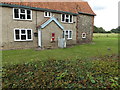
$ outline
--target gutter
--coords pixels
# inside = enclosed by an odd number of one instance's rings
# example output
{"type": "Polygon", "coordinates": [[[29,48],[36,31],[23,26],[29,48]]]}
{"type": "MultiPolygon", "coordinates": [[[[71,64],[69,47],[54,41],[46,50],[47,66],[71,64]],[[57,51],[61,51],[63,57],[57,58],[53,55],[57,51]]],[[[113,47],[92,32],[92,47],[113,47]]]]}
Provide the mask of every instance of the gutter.
{"type": "Polygon", "coordinates": [[[10,4],[0,3],[0,6],[5,7],[18,8],[22,8],[36,10],[41,11],[45,11],[57,13],[64,13],[74,15],[80,15],[76,13],[74,13],[63,11],[55,10],[42,8],[32,7],[20,5],[10,4]]]}
{"type": "Polygon", "coordinates": [[[85,13],[83,12],[77,12],[80,14],[92,16],[96,16],[96,14],[85,13]]]}

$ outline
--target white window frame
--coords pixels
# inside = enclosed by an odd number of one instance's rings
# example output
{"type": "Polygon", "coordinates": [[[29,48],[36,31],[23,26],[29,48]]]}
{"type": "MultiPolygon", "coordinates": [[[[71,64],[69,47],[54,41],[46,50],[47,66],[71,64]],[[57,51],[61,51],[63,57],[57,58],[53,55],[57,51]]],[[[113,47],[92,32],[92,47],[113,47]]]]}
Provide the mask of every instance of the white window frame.
{"type": "Polygon", "coordinates": [[[66,23],[73,23],[73,15],[64,14],[64,18],[65,18],[63,22],[62,17],[63,14],[61,14],[61,22],[66,23]],[[72,16],[72,22],[70,22],[70,16],[72,16]],[[69,22],[66,22],[66,19],[69,19],[69,22]],[[68,18],[65,16],[68,15],[68,18]]]}
{"type": "Polygon", "coordinates": [[[82,38],[86,38],[86,33],[84,31],[82,34],[82,38]],[[84,34],[85,34],[85,35],[84,36],[84,34]]]}
{"type": "Polygon", "coordinates": [[[64,33],[63,37],[64,39],[66,35],[68,35],[67,39],[72,39],[73,31],[71,30],[65,30],[63,31],[64,33]],[[66,34],[66,31],[68,31],[68,34],[66,34]],[[71,33],[71,38],[70,35],[70,31],[71,33]]]}
{"type": "Polygon", "coordinates": [[[44,13],[44,17],[50,17],[52,16],[52,13],[50,12],[45,11],[44,13]],[[47,16],[46,15],[47,12],[47,16]]]}
{"type": "Polygon", "coordinates": [[[32,10],[30,10],[31,15],[30,14],[31,19],[27,19],[27,10],[28,10],[30,9],[24,9],[25,11],[25,13],[21,13],[21,9],[23,8],[13,8],[13,19],[18,20],[32,20],[32,10]],[[18,16],[19,14],[19,18],[15,18],[14,10],[17,9],[18,9],[19,13],[18,16]],[[20,19],[20,14],[25,14],[25,19],[20,19]]]}
{"type": "Polygon", "coordinates": [[[21,28],[23,29],[15,28],[14,31],[14,41],[32,41],[33,39],[33,33],[32,29],[27,29],[21,28]],[[27,34],[27,30],[31,30],[31,39],[28,39],[27,34]],[[20,39],[16,39],[16,37],[15,30],[19,30],[19,35],[20,39]],[[21,35],[27,35],[26,36],[26,40],[21,40],[21,35]],[[25,34],[22,34],[21,31],[21,30],[25,30],[25,34]]]}

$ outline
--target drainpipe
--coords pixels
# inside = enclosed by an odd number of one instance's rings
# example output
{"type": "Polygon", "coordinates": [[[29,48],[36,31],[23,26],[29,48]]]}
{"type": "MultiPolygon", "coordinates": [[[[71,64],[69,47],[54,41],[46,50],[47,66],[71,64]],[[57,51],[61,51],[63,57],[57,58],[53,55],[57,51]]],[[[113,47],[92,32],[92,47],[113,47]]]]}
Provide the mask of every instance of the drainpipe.
{"type": "Polygon", "coordinates": [[[38,30],[37,27],[37,10],[36,13],[36,30],[38,30]]]}
{"type": "Polygon", "coordinates": [[[91,40],[91,42],[93,38],[94,26],[94,15],[92,18],[92,31],[91,40]]]}
{"type": "Polygon", "coordinates": [[[75,18],[77,19],[76,22],[76,43],[78,43],[78,23],[79,15],[75,18]]]}

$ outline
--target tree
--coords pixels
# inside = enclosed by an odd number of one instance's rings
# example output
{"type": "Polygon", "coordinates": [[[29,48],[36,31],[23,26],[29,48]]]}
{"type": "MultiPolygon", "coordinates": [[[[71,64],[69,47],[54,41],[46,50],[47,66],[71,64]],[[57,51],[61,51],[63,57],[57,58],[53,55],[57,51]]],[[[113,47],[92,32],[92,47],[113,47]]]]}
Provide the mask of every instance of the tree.
{"type": "Polygon", "coordinates": [[[114,33],[120,33],[120,27],[119,25],[116,29],[112,29],[111,32],[114,33]]]}
{"type": "Polygon", "coordinates": [[[106,31],[106,33],[111,33],[111,31],[106,31]]]}
{"type": "Polygon", "coordinates": [[[106,32],[102,27],[98,27],[94,26],[94,30],[93,33],[106,33],[106,32]]]}

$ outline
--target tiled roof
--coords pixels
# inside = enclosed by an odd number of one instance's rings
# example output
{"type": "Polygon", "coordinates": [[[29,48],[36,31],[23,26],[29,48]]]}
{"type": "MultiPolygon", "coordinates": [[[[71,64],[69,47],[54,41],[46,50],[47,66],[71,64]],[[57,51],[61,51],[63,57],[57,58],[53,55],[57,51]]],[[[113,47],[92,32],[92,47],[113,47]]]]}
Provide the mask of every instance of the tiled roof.
{"type": "Polygon", "coordinates": [[[37,27],[38,28],[43,24],[51,18],[49,16],[48,18],[44,18],[44,20],[39,23],[37,27]]]}
{"type": "Polygon", "coordinates": [[[76,13],[80,12],[88,14],[95,15],[95,14],[92,10],[88,3],[86,2],[1,2],[7,4],[19,5],[32,7],[41,8],[54,10],[63,11],[67,12],[76,13]]]}

